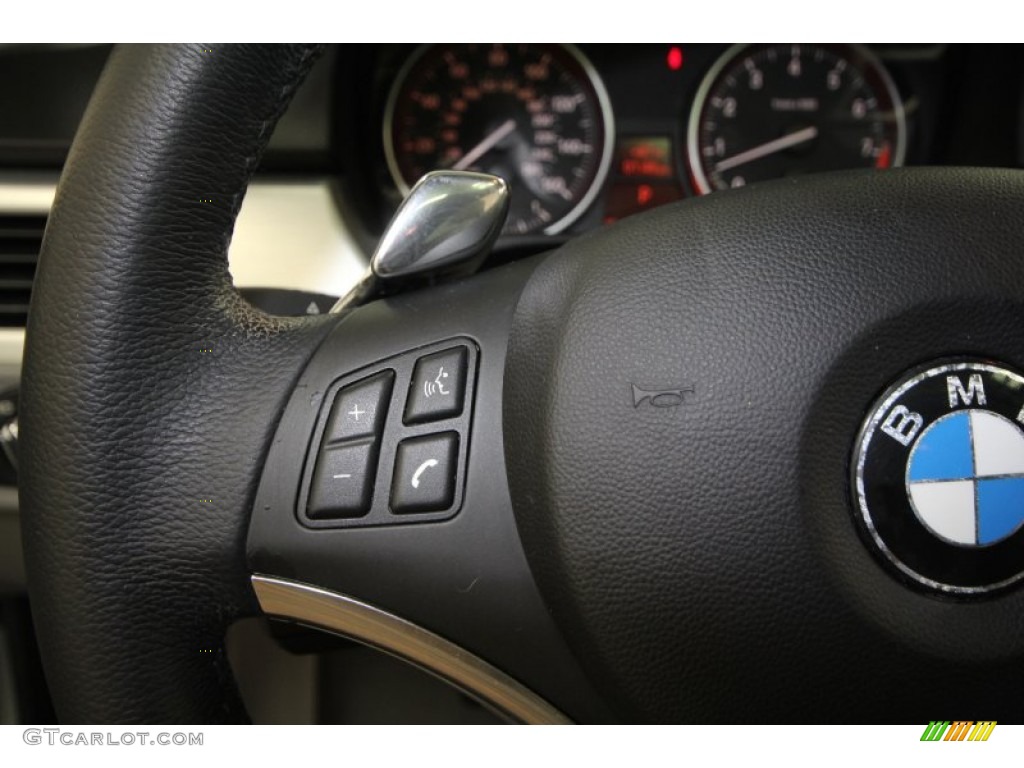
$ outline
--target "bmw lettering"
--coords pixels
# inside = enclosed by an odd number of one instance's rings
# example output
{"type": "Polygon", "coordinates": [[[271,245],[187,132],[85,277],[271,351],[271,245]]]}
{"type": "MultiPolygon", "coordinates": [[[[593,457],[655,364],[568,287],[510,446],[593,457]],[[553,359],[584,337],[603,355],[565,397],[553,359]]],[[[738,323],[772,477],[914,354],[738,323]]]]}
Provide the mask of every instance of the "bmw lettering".
{"type": "Polygon", "coordinates": [[[917,586],[952,594],[978,594],[1009,586],[1024,574],[1024,375],[989,361],[953,360],[908,373],[883,394],[871,412],[856,442],[852,464],[857,523],[886,565],[917,586]]]}

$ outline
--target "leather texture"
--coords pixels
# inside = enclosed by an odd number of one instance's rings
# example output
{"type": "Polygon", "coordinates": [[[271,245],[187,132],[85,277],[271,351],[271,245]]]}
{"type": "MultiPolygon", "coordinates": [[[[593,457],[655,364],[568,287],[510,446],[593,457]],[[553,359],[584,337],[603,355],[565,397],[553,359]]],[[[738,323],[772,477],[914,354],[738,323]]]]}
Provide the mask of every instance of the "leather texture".
{"type": "Polygon", "coordinates": [[[30,594],[48,678],[61,720],[66,723],[145,722],[236,722],[246,719],[225,660],[223,630],[235,617],[257,611],[245,562],[244,542],[252,500],[272,431],[300,368],[332,325],[330,318],[287,320],[263,315],[241,300],[231,284],[226,255],[235,217],[272,127],[318,52],[314,46],[187,45],[120,48],[114,52],[85,116],[65,167],[46,234],[30,311],[22,387],[21,500],[30,594]]]}
{"type": "Polygon", "coordinates": [[[926,722],[937,717],[982,716],[1010,723],[1024,718],[1024,598],[1021,588],[984,600],[955,601],[924,593],[894,578],[862,541],[853,517],[849,462],[855,439],[876,398],[894,380],[921,363],[958,354],[993,358],[1024,370],[1024,173],[1008,171],[909,169],[793,179],[709,196],[637,216],[567,245],[535,271],[518,305],[506,367],[504,430],[513,503],[531,565],[547,601],[585,667],[624,719],[648,722],[926,722]],[[633,400],[632,384],[646,390],[691,389],[682,405],[664,408],[633,400]]]}

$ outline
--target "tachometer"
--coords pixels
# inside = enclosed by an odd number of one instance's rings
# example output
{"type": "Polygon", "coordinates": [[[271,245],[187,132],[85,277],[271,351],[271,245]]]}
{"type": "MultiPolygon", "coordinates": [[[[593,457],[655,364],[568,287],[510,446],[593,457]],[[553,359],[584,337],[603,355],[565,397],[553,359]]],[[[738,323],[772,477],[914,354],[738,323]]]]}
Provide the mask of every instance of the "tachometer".
{"type": "Polygon", "coordinates": [[[688,126],[687,146],[691,175],[700,193],[796,174],[862,167],[886,168],[902,164],[906,139],[904,107],[889,74],[875,56],[861,46],[778,44],[756,46],[738,45],[726,52],[707,74],[698,92],[688,126]]]}
{"type": "Polygon", "coordinates": [[[610,105],[606,92],[592,65],[572,46],[529,44],[430,45],[415,53],[396,80],[385,109],[384,142],[388,167],[398,188],[404,193],[422,174],[437,169],[476,170],[500,176],[510,184],[511,204],[505,233],[561,232],[582,215],[593,202],[607,174],[611,158],[613,127],[610,105]]]}

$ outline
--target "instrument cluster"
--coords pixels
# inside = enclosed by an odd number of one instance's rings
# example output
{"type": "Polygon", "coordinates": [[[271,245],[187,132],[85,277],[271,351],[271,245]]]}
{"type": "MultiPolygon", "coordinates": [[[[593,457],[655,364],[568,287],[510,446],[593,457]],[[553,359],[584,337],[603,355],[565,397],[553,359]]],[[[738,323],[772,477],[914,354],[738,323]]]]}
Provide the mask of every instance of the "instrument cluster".
{"type": "Polygon", "coordinates": [[[511,185],[512,203],[502,240],[510,242],[576,234],[668,202],[768,180],[824,171],[861,168],[880,171],[909,163],[933,162],[932,152],[942,100],[942,73],[947,56],[947,46],[879,46],[787,43],[781,44],[698,45],[442,44],[375,48],[366,87],[351,92],[377,117],[365,130],[374,150],[352,159],[372,187],[373,227],[382,227],[408,189],[426,172],[439,169],[472,170],[499,175],[511,185]]]}

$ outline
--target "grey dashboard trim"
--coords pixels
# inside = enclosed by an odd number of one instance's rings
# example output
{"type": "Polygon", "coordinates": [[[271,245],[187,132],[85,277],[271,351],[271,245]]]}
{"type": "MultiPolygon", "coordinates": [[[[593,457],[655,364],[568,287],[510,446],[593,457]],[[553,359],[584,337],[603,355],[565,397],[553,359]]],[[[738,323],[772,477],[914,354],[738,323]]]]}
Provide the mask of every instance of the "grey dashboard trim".
{"type": "Polygon", "coordinates": [[[251,580],[259,602],[266,614],[327,630],[381,650],[417,666],[448,682],[514,722],[533,724],[570,724],[570,719],[546,701],[507,675],[473,654],[426,629],[385,611],[347,596],[302,583],[254,574],[251,580]]]}
{"type": "Polygon", "coordinates": [[[0,181],[0,214],[14,215],[25,214],[47,214],[53,203],[56,187],[55,179],[47,180],[31,178],[20,181],[0,181]]]}
{"type": "Polygon", "coordinates": [[[328,179],[285,182],[257,182],[250,185],[238,217],[229,251],[229,265],[236,285],[240,287],[289,289],[338,296],[344,295],[358,282],[367,267],[368,259],[345,224],[332,194],[328,179]]]}

